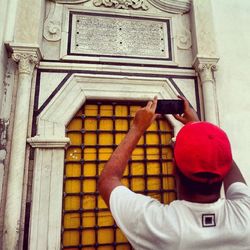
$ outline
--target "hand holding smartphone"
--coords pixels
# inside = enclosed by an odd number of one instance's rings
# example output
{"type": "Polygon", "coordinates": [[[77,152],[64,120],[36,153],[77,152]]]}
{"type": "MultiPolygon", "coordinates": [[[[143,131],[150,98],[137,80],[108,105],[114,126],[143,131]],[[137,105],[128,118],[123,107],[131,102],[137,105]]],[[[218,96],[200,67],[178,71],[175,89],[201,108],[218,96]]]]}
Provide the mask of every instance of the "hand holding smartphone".
{"type": "Polygon", "coordinates": [[[184,112],[184,101],[182,100],[174,100],[172,99],[164,100],[161,99],[157,101],[157,107],[155,113],[162,114],[183,114],[184,112]]]}

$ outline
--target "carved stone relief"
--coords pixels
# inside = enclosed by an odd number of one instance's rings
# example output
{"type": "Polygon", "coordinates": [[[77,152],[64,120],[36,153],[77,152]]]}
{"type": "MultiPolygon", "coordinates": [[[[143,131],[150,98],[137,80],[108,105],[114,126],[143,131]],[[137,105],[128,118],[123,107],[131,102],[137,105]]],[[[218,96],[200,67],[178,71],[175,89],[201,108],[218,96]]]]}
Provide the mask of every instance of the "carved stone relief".
{"type": "Polygon", "coordinates": [[[197,57],[195,60],[194,65],[193,65],[196,70],[197,73],[198,71],[201,81],[202,85],[203,84],[206,82],[210,82],[214,83],[214,71],[218,70],[217,69],[217,63],[219,59],[220,58],[201,58],[197,57]]]}
{"type": "Polygon", "coordinates": [[[62,23],[61,19],[62,13],[62,6],[56,3],[50,3],[49,9],[49,13],[47,19],[45,20],[44,27],[44,31],[43,35],[46,40],[51,41],[59,41],[61,38],[61,27],[62,23]]]}
{"type": "Polygon", "coordinates": [[[178,25],[177,42],[177,47],[180,49],[184,49],[184,50],[188,49],[192,46],[192,42],[191,33],[185,21],[180,19],[178,25]]]}
{"type": "Polygon", "coordinates": [[[160,9],[166,12],[175,13],[177,14],[184,13],[188,12],[190,10],[191,0],[148,0],[148,2],[149,2],[153,5],[159,9],[160,9]]]}
{"type": "Polygon", "coordinates": [[[200,76],[202,84],[203,83],[208,81],[213,82],[214,82],[214,76],[213,72],[217,70],[217,66],[216,64],[212,64],[206,63],[207,64],[202,64],[198,65],[197,70],[200,76]]]}
{"type": "Polygon", "coordinates": [[[188,49],[190,48],[192,44],[191,39],[191,32],[189,30],[185,29],[184,28],[180,34],[178,34],[177,39],[177,47],[180,49],[188,49]]]}
{"type": "Polygon", "coordinates": [[[14,52],[12,55],[13,60],[16,62],[18,62],[18,66],[19,74],[28,74],[28,75],[32,73],[35,66],[36,65],[38,64],[39,60],[38,56],[34,53],[30,53],[14,52]]]}
{"type": "Polygon", "coordinates": [[[88,1],[90,0],[48,0],[50,1],[61,4],[76,4],[83,3],[88,1]]]}
{"type": "MultiPolygon", "coordinates": [[[[98,7],[102,5],[106,7],[114,8],[119,9],[137,9],[148,10],[149,7],[146,5],[144,0],[93,0],[93,2],[94,6],[98,7]]],[[[160,9],[166,12],[175,13],[184,13],[188,12],[190,8],[191,0],[148,0],[151,4],[160,9]]],[[[91,0],[48,0],[48,1],[60,4],[78,4],[86,2],[91,0]]]]}
{"type": "Polygon", "coordinates": [[[168,20],[156,20],[135,18],[133,19],[123,17],[105,16],[94,16],[84,14],[86,15],[74,15],[72,25],[72,33],[71,52],[73,53],[85,55],[102,55],[117,56],[140,57],[169,59],[171,52],[168,45],[169,40],[168,20]]]}
{"type": "Polygon", "coordinates": [[[137,9],[148,10],[148,6],[145,4],[144,0],[93,0],[93,4],[97,7],[103,5],[106,7],[112,7],[118,9],[130,9],[128,8],[137,9]]]}

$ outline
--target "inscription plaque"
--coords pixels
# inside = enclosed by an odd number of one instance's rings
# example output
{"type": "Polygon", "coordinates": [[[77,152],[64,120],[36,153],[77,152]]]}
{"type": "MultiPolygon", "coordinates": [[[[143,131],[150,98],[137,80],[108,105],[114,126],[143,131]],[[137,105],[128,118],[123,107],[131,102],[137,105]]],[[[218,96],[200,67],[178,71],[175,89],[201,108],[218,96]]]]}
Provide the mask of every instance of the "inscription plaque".
{"type": "Polygon", "coordinates": [[[140,18],[131,18],[112,16],[80,14],[72,14],[72,33],[70,50],[70,54],[105,56],[131,57],[140,58],[152,58],[169,60],[171,52],[169,48],[169,25],[168,20],[159,20],[140,18]]]}

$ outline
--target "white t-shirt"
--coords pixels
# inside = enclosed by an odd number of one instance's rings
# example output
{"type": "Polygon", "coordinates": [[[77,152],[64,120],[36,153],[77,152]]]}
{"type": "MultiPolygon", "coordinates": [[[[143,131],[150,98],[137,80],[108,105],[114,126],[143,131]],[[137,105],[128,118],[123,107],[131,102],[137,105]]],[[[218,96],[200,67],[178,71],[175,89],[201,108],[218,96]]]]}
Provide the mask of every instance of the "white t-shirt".
{"type": "Polygon", "coordinates": [[[124,233],[134,249],[139,250],[208,250],[250,250],[250,188],[245,184],[238,182],[231,185],[227,191],[226,199],[220,199],[214,203],[204,204],[190,202],[182,200],[178,200],[174,201],[167,206],[150,197],[135,193],[123,186],[118,186],[112,191],[110,199],[110,208],[113,216],[117,224],[124,233]]]}

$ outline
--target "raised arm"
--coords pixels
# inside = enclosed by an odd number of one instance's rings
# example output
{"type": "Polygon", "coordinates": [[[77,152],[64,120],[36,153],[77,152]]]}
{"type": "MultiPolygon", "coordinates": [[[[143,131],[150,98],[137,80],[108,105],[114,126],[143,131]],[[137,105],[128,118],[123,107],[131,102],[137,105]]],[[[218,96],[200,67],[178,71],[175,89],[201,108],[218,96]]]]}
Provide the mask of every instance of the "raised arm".
{"type": "Polygon", "coordinates": [[[156,116],[155,111],[157,104],[157,98],[155,97],[153,101],[149,101],[146,107],[142,108],[137,111],[131,127],[129,131],[126,135],[122,141],[115,150],[108,161],[105,165],[103,170],[99,178],[98,184],[98,188],[101,195],[107,205],[109,206],[109,201],[110,195],[113,189],[121,184],[121,180],[128,161],[140,138],[143,134],[146,129],[150,126],[155,119],[157,115],[156,116]]]}
{"type": "Polygon", "coordinates": [[[224,179],[224,184],[225,192],[226,192],[230,185],[236,182],[239,182],[246,183],[244,178],[241,172],[235,162],[233,160],[232,166],[229,172],[224,179]]]}

